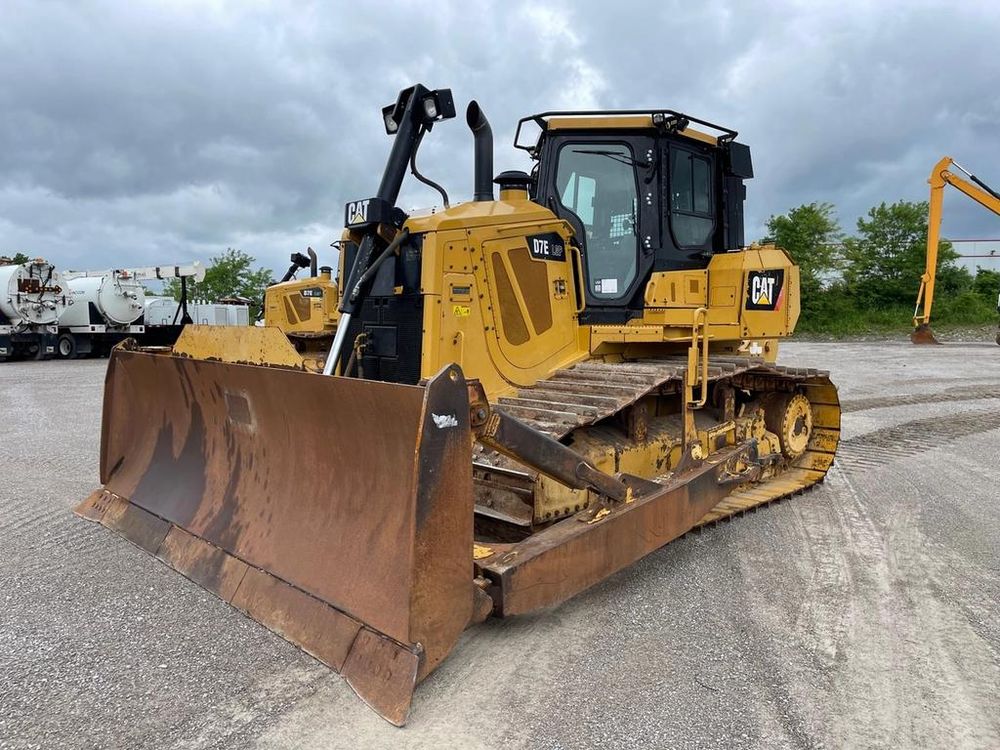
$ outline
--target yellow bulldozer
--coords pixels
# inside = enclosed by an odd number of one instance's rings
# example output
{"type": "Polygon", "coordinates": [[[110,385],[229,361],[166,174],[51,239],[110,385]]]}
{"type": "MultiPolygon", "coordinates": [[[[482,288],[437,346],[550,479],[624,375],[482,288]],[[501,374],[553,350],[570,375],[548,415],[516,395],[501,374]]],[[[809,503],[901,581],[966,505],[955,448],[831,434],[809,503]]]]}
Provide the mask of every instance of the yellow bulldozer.
{"type": "Polygon", "coordinates": [[[338,318],[339,291],[330,267],[318,268],[318,256],[310,246],[306,255],[296,252],[291,254],[291,265],[280,280],[266,289],[262,308],[264,325],[280,329],[303,358],[305,366],[313,370],[321,370],[335,332],[338,318]],[[295,278],[298,271],[307,268],[311,271],[309,276],[301,279],[295,278]]]}
{"type": "Polygon", "coordinates": [[[244,329],[188,326],[172,349],[144,349],[126,341],[112,353],[106,378],[98,489],[76,511],[111,528],[339,672],[362,699],[390,722],[405,723],[414,687],[441,663],[466,628],[493,616],[514,616],[558,604],[700,525],[796,494],[822,480],[834,460],[841,425],[837,390],[823,371],[777,366],[778,342],[792,333],[799,314],[799,272],[785,252],[772,246],[744,246],[745,181],[753,176],[750,151],[733,130],[672,110],[548,112],[521,119],[514,142],[533,159],[532,172],[507,171],[494,178],[490,123],[474,101],[465,114],[474,139],[473,200],[452,205],[443,189],[416,169],[418,145],[433,125],[456,116],[451,91],[415,85],[381,112],[392,146],[376,195],[347,203],[337,277],[313,268],[309,279],[289,280],[268,289],[266,326],[244,329]],[[396,204],[407,170],[441,192],[445,209],[408,217],[396,204]]]}

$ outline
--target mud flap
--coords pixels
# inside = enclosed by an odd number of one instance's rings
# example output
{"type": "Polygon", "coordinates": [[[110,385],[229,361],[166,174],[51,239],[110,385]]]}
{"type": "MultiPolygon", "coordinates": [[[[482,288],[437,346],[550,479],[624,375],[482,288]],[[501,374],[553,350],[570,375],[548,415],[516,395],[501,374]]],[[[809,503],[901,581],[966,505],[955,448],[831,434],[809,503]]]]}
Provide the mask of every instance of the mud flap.
{"type": "Polygon", "coordinates": [[[77,507],[76,513],[111,528],[342,674],[362,699],[387,720],[401,726],[407,718],[413,687],[445,658],[472,617],[476,592],[471,554],[473,539],[472,461],[466,383],[458,366],[445,368],[423,388],[331,377],[290,369],[219,362],[137,350],[116,349],[106,377],[101,445],[101,482],[105,485],[77,507]]]}

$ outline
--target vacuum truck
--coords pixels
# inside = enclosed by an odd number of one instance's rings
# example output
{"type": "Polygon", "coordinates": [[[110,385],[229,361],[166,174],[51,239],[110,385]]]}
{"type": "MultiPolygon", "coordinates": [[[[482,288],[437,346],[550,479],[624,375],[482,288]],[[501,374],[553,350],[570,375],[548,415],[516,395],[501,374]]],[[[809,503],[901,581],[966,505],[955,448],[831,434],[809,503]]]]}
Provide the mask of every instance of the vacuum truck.
{"type": "Polygon", "coordinates": [[[0,361],[16,358],[32,357],[36,359],[48,359],[55,353],[58,334],[57,321],[73,303],[63,278],[49,262],[39,258],[22,264],[0,265],[0,361]]]}
{"type": "Polygon", "coordinates": [[[106,356],[114,346],[126,338],[139,336],[145,332],[143,317],[146,310],[146,293],[143,282],[147,280],[175,278],[200,280],[204,278],[205,268],[197,261],[187,266],[176,265],[94,271],[68,271],[63,276],[68,280],[74,304],[59,318],[58,357],[68,359],[89,356],[106,356]]]}

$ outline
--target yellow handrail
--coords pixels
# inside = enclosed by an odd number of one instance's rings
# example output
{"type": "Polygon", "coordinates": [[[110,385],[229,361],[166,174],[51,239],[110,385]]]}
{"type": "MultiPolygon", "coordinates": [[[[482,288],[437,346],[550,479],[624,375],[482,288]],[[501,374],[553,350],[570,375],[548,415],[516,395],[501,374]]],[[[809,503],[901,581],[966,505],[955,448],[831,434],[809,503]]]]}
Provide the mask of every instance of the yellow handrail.
{"type": "Polygon", "coordinates": [[[708,314],[707,308],[701,307],[695,309],[693,314],[691,346],[688,351],[687,403],[690,408],[702,408],[707,401],[708,386],[709,352],[708,314]],[[698,399],[694,398],[694,386],[700,386],[700,395],[698,399]],[[699,342],[701,351],[699,356],[699,342]]]}

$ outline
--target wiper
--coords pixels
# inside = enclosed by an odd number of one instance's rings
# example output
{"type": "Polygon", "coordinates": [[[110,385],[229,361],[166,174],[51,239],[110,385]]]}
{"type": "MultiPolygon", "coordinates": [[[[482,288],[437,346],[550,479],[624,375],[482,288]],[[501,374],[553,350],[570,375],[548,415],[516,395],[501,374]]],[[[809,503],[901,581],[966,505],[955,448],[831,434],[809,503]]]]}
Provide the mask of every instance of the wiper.
{"type": "Polygon", "coordinates": [[[593,155],[605,156],[615,161],[631,167],[637,166],[647,169],[651,167],[651,163],[642,161],[616,151],[602,150],[591,150],[573,149],[574,153],[593,155]]]}

